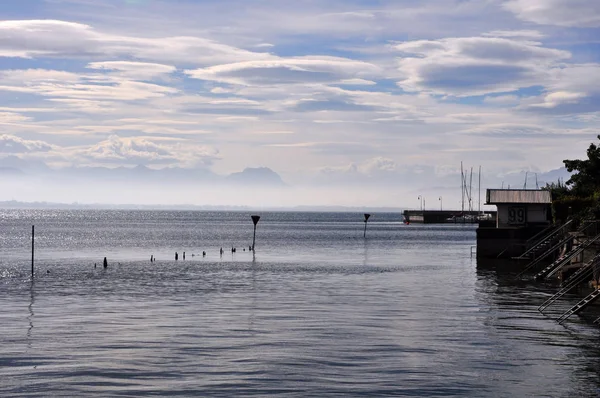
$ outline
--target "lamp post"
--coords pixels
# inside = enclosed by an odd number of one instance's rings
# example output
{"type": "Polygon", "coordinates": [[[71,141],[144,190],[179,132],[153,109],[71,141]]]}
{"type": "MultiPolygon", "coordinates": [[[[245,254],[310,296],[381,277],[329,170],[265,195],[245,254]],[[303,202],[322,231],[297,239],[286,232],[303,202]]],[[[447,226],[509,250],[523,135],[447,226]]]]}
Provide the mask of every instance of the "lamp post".
{"type": "Polygon", "coordinates": [[[440,205],[440,211],[444,210],[443,209],[443,203],[442,196],[439,197],[440,205]]]}
{"type": "Polygon", "coordinates": [[[255,240],[257,224],[259,222],[260,218],[260,216],[256,215],[252,215],[251,218],[253,222],[254,226],[253,240],[252,245],[252,250],[254,253],[255,249],[255,240]]]}
{"type": "Polygon", "coordinates": [[[423,198],[420,194],[418,197],[418,198],[420,202],[420,210],[423,211],[423,198]]]}

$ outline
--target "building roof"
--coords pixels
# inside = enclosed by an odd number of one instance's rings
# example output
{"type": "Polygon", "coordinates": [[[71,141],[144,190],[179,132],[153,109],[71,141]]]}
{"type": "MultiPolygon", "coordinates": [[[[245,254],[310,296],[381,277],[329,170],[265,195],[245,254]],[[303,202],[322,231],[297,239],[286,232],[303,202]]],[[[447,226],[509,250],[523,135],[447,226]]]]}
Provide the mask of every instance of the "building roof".
{"type": "Polygon", "coordinates": [[[487,200],[487,204],[508,204],[512,203],[529,204],[548,204],[552,203],[550,191],[544,190],[507,189],[488,189],[486,197],[487,200]]]}

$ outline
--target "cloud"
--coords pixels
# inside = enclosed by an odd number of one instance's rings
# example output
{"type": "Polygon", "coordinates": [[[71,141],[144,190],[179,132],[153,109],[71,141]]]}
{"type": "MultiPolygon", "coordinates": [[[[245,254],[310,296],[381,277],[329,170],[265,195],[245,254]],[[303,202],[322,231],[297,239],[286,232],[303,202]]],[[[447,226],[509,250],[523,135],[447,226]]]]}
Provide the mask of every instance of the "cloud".
{"type": "Polygon", "coordinates": [[[0,124],[10,124],[26,122],[32,119],[28,117],[16,112],[0,112],[0,124]]]}
{"type": "Polygon", "coordinates": [[[0,76],[5,85],[0,86],[0,91],[10,91],[28,93],[44,96],[74,99],[103,100],[140,100],[160,97],[179,92],[175,88],[147,82],[135,81],[123,77],[86,74],[79,74],[68,72],[38,69],[30,69],[28,70],[9,70],[0,72],[0,76]]]}
{"type": "Polygon", "coordinates": [[[435,94],[463,96],[515,91],[522,87],[527,87],[542,83],[549,71],[557,62],[570,58],[570,52],[542,47],[540,43],[503,38],[489,37],[471,37],[467,38],[451,38],[436,40],[422,40],[405,42],[395,45],[395,49],[403,53],[404,57],[399,60],[399,67],[406,77],[397,84],[406,91],[427,91],[435,94]]]}
{"type": "Polygon", "coordinates": [[[144,60],[152,60],[198,64],[209,64],[247,60],[258,60],[270,57],[268,53],[253,52],[226,45],[204,38],[183,36],[150,38],[111,34],[98,31],[86,24],[56,20],[14,20],[0,22],[0,56],[29,58],[44,57],[66,58],[131,57],[144,60]]]}
{"type": "Polygon", "coordinates": [[[378,84],[375,82],[370,80],[355,78],[351,79],[345,79],[341,80],[338,84],[343,85],[364,85],[368,86],[378,84]]]}
{"type": "Polygon", "coordinates": [[[484,103],[492,105],[496,105],[500,106],[507,105],[514,105],[518,103],[519,101],[519,97],[515,95],[501,95],[499,96],[486,96],[483,100],[484,103]]]}
{"type": "Polygon", "coordinates": [[[583,93],[559,91],[547,94],[544,98],[544,102],[539,104],[533,104],[532,106],[542,107],[547,108],[554,108],[560,105],[578,103],[580,99],[587,96],[583,93]]]}
{"type": "Polygon", "coordinates": [[[399,167],[395,161],[391,159],[382,157],[377,157],[367,161],[358,167],[357,169],[367,174],[382,172],[392,172],[397,171],[399,167]]]}
{"type": "Polygon", "coordinates": [[[40,152],[48,152],[57,148],[55,146],[43,141],[29,140],[23,139],[19,137],[5,134],[1,134],[0,137],[0,154],[28,154],[40,152]]]}
{"type": "Polygon", "coordinates": [[[594,112],[600,110],[600,64],[567,64],[557,68],[553,68],[549,73],[545,82],[545,90],[540,96],[527,98],[522,100],[520,105],[522,109],[544,113],[563,114],[572,114],[594,112]]]}
{"type": "Polygon", "coordinates": [[[367,76],[372,76],[380,74],[380,69],[375,65],[361,61],[343,58],[322,56],[323,57],[305,57],[275,58],[268,60],[252,61],[220,65],[199,69],[185,71],[189,76],[196,79],[206,80],[224,83],[250,86],[310,83],[329,83],[367,76]]]}
{"type": "Polygon", "coordinates": [[[214,160],[218,159],[218,151],[212,148],[195,144],[185,140],[175,139],[163,139],[143,137],[121,137],[113,135],[106,140],[90,146],[72,149],[72,155],[87,163],[106,165],[114,164],[125,165],[149,165],[153,164],[204,167],[210,166],[214,160]]]}
{"type": "Polygon", "coordinates": [[[548,87],[551,90],[591,93],[600,93],[600,64],[597,63],[591,64],[578,64],[564,65],[563,67],[552,70],[548,87]]]}
{"type": "Polygon", "coordinates": [[[596,0],[509,0],[504,3],[504,7],[521,19],[543,25],[555,25],[569,27],[600,27],[600,3],[596,0]]]}
{"type": "Polygon", "coordinates": [[[544,34],[536,30],[498,30],[485,33],[481,36],[488,37],[515,38],[536,40],[544,38],[545,36],[544,34]]]}
{"type": "Polygon", "coordinates": [[[120,61],[105,61],[101,62],[93,62],[87,65],[87,68],[92,69],[111,71],[117,71],[120,75],[125,76],[139,80],[151,79],[163,75],[167,75],[176,71],[176,67],[169,65],[142,62],[120,61]]]}

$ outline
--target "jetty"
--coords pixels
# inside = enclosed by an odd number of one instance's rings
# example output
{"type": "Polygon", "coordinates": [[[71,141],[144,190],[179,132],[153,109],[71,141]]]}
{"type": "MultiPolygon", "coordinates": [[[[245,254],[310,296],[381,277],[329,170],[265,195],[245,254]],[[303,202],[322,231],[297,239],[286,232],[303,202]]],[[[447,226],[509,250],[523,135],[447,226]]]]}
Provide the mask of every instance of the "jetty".
{"type": "Polygon", "coordinates": [[[405,223],[441,224],[452,223],[471,224],[475,224],[485,220],[491,220],[495,218],[495,211],[484,211],[486,212],[476,211],[448,210],[404,210],[403,215],[405,223]]]}

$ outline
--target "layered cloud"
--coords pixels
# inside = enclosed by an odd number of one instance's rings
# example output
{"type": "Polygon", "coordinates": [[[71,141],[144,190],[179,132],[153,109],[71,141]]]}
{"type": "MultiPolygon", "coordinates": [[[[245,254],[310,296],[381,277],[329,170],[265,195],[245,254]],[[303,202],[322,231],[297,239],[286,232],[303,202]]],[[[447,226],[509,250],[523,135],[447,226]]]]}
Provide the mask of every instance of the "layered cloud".
{"type": "Polygon", "coordinates": [[[153,38],[118,35],[101,32],[86,24],[56,20],[16,20],[0,22],[0,56],[31,58],[41,57],[64,58],[84,58],[129,57],[141,59],[198,64],[212,64],[216,62],[233,62],[243,60],[256,60],[266,58],[268,54],[244,50],[203,38],[182,36],[153,38]]]}
{"type": "Polygon", "coordinates": [[[368,81],[360,78],[380,75],[380,68],[370,63],[337,57],[324,57],[307,57],[275,58],[267,60],[242,62],[238,63],[221,65],[206,68],[186,71],[186,73],[193,78],[231,84],[248,85],[302,84],[321,83],[332,83],[337,82],[346,84],[353,79],[363,84],[368,81]]]}
{"type": "Polygon", "coordinates": [[[176,71],[176,67],[169,65],[143,62],[121,61],[106,61],[102,62],[93,62],[87,65],[87,68],[92,69],[112,71],[117,71],[120,75],[137,79],[150,79],[170,74],[176,71]]]}
{"type": "Polygon", "coordinates": [[[25,93],[48,97],[78,99],[99,100],[140,100],[159,97],[178,92],[175,88],[147,82],[125,79],[118,76],[104,75],[80,74],[62,71],[38,69],[28,69],[26,70],[7,70],[0,72],[2,83],[0,83],[0,91],[10,91],[20,93],[25,93]]]}
{"type": "Polygon", "coordinates": [[[185,167],[207,169],[223,175],[249,167],[266,166],[282,174],[287,183],[317,181],[334,186],[336,182],[382,185],[384,191],[401,183],[431,185],[429,179],[443,186],[440,170],[455,167],[463,160],[495,171],[518,168],[557,168],[563,158],[575,158],[595,139],[600,103],[600,58],[595,51],[597,5],[591,1],[490,0],[485,2],[450,0],[364,2],[360,1],[300,2],[250,1],[243,7],[233,7],[230,1],[176,2],[153,0],[152,6],[118,7],[120,0],[78,1],[62,0],[38,12],[44,19],[26,19],[31,11],[21,8],[22,20],[0,22],[0,123],[3,130],[2,152],[30,161],[37,159],[55,166],[120,166],[185,167]]]}
{"type": "Polygon", "coordinates": [[[399,68],[406,78],[398,83],[404,90],[412,92],[426,91],[434,94],[464,96],[516,91],[520,88],[543,84],[551,70],[558,62],[566,60],[571,56],[567,51],[547,48],[536,42],[496,37],[469,37],[467,38],[452,38],[436,40],[423,40],[404,42],[396,45],[395,49],[401,52],[403,57],[399,60],[399,68]]]}
{"type": "Polygon", "coordinates": [[[504,3],[504,7],[523,20],[545,25],[555,25],[569,27],[600,27],[600,2],[593,0],[509,0],[504,3]]]}

